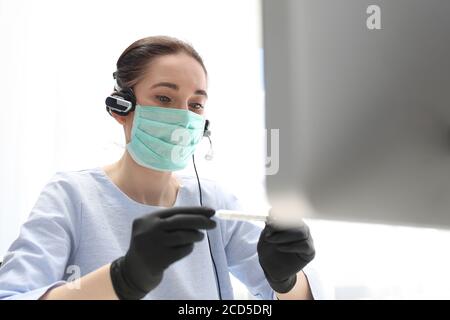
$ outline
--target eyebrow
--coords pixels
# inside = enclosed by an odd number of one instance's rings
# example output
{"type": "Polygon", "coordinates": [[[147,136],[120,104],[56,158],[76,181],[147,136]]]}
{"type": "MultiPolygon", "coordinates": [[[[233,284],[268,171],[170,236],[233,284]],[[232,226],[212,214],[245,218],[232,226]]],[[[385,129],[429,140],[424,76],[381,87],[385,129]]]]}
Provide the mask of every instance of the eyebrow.
{"type": "MultiPolygon", "coordinates": [[[[154,84],[151,88],[161,87],[165,87],[170,88],[175,90],[179,90],[179,86],[176,84],[168,82],[161,82],[154,84]]],[[[202,95],[206,97],[208,97],[208,96],[205,90],[199,89],[197,89],[194,93],[197,95],[202,95]]]]}

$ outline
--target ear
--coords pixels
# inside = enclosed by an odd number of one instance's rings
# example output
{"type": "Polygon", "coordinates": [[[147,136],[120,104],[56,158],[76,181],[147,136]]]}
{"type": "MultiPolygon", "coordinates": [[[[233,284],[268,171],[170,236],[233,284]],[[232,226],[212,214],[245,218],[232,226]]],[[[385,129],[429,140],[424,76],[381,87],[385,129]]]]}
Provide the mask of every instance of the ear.
{"type": "Polygon", "coordinates": [[[130,115],[131,114],[129,114],[125,116],[119,115],[113,112],[111,112],[112,117],[116,120],[119,124],[124,125],[126,124],[130,115]]]}

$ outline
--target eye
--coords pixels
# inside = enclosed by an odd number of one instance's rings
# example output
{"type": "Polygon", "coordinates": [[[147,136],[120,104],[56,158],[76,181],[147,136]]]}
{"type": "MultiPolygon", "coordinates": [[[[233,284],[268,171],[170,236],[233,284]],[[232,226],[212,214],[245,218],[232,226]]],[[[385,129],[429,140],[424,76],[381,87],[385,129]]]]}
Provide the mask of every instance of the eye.
{"type": "Polygon", "coordinates": [[[199,110],[204,108],[205,107],[201,104],[197,103],[192,103],[191,102],[190,107],[196,110],[199,110]]]}
{"type": "Polygon", "coordinates": [[[167,103],[171,102],[171,99],[169,97],[160,95],[158,95],[157,94],[156,99],[162,103],[167,103]]]}

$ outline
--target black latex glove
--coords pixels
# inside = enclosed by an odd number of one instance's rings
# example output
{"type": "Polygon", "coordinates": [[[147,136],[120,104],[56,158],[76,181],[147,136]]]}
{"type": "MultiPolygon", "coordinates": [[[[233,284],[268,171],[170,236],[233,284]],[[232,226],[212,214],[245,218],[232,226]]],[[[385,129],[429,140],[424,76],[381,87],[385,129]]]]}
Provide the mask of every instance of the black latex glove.
{"type": "Polygon", "coordinates": [[[260,236],[257,248],[260,264],[271,287],[278,293],[284,293],[288,292],[295,286],[297,279],[296,274],[302,270],[315,256],[315,251],[312,238],[307,225],[302,222],[301,226],[285,229],[277,227],[270,223],[267,223],[260,236]]]}
{"type": "Polygon", "coordinates": [[[112,283],[117,296],[121,299],[140,299],[157,286],[161,282],[164,270],[173,263],[190,254],[194,247],[194,243],[203,240],[204,234],[198,229],[213,229],[217,223],[211,219],[215,212],[212,208],[200,207],[173,207],[148,214],[134,220],[129,250],[125,255],[112,262],[110,271],[112,283]]]}

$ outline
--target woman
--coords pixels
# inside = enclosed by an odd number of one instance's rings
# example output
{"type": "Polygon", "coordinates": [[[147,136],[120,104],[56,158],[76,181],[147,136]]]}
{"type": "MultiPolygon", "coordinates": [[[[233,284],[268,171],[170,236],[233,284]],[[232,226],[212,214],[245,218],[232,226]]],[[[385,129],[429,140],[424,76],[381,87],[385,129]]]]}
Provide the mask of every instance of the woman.
{"type": "Polygon", "coordinates": [[[172,173],[186,166],[204,132],[205,124],[203,113],[207,97],[207,72],[200,56],[190,45],[171,37],[148,37],[135,42],[124,51],[117,62],[115,94],[107,100],[107,109],[117,122],[123,126],[127,147],[120,160],[104,167],[75,172],[59,173],[46,185],[17,239],[11,246],[0,269],[0,298],[27,299],[233,299],[233,294],[228,271],[237,276],[255,296],[265,299],[311,299],[312,294],[307,278],[302,270],[314,256],[314,249],[307,225],[282,231],[268,224],[261,233],[260,228],[250,223],[216,219],[214,215],[216,209],[238,209],[237,199],[210,181],[178,176],[172,173]]]}

